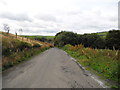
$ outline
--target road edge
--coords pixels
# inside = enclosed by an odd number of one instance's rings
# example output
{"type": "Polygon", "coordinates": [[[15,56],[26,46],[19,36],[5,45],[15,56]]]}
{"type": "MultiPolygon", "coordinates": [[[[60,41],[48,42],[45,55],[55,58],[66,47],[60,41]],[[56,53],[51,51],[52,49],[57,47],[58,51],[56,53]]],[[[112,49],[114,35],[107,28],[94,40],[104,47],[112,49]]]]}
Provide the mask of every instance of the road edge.
{"type": "Polygon", "coordinates": [[[104,84],[107,83],[106,81],[102,80],[100,80],[99,76],[98,76],[94,74],[89,71],[85,70],[87,69],[79,63],[78,64],[77,60],[72,57],[66,52],[63,50],[65,54],[69,56],[71,60],[75,62],[84,73],[84,75],[89,76],[93,79],[101,86],[104,88],[111,88],[108,86],[104,84]]]}

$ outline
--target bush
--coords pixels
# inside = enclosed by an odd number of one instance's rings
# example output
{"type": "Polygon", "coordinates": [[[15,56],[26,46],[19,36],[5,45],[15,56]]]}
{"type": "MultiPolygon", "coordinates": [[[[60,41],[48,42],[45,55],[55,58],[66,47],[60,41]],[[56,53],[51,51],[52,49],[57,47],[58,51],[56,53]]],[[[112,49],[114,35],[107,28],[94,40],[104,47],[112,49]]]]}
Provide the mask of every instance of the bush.
{"type": "Polygon", "coordinates": [[[77,43],[77,34],[72,32],[69,32],[64,31],[57,33],[54,39],[54,45],[57,46],[61,47],[67,44],[76,45],[77,43]]]}
{"type": "Polygon", "coordinates": [[[71,46],[72,45],[68,44],[63,47],[65,50],[70,48],[71,46]]]}
{"type": "Polygon", "coordinates": [[[92,34],[85,34],[81,36],[82,40],[81,39],[82,44],[86,47],[90,47],[94,48],[103,49],[105,46],[105,40],[103,39],[98,35],[94,33],[92,34]]]}
{"type": "Polygon", "coordinates": [[[81,35],[71,32],[62,31],[62,32],[57,33],[54,40],[54,45],[57,46],[61,47],[67,44],[74,45],[74,46],[79,44],[83,44],[85,47],[89,47],[102,49],[105,48],[105,40],[98,35],[94,33],[95,34],[87,34],[81,35]]]}
{"type": "Polygon", "coordinates": [[[106,37],[106,46],[110,49],[120,49],[120,30],[112,30],[110,31],[109,31],[106,37]]]}
{"type": "Polygon", "coordinates": [[[18,50],[22,51],[27,48],[32,48],[32,45],[28,43],[19,41],[20,40],[8,39],[10,38],[7,39],[3,38],[2,43],[2,55],[4,56],[8,56],[12,54],[13,53],[17,52],[18,50]]]}
{"type": "Polygon", "coordinates": [[[26,48],[32,48],[32,45],[28,43],[24,42],[20,42],[20,43],[17,47],[18,49],[22,51],[26,48]]]}
{"type": "Polygon", "coordinates": [[[4,56],[8,56],[12,54],[10,53],[12,53],[10,48],[3,49],[2,47],[2,55],[4,56]]]}
{"type": "Polygon", "coordinates": [[[37,43],[33,45],[33,48],[37,48],[42,46],[41,45],[37,43]]]}

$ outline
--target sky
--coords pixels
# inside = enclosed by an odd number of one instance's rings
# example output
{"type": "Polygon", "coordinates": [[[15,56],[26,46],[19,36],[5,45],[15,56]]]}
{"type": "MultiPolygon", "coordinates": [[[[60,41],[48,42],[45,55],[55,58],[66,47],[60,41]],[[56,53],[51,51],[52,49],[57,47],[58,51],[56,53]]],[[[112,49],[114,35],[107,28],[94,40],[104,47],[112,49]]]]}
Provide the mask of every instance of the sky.
{"type": "Polygon", "coordinates": [[[118,29],[118,4],[119,0],[0,0],[0,30],[3,31],[4,29],[3,24],[8,24],[8,25],[10,28],[10,33],[16,34],[14,33],[16,32],[22,35],[37,35],[52,36],[61,31],[71,31],[79,34],[90,33],[100,32],[104,31],[108,31],[112,29],[118,29]],[[22,28],[22,32],[18,31],[22,28]]]}

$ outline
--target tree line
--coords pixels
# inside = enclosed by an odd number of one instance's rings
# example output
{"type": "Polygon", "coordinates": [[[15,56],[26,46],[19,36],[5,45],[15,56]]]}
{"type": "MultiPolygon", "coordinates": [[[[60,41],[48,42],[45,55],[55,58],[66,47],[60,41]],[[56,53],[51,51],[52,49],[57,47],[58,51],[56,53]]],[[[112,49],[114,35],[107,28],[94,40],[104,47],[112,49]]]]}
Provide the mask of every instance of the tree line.
{"type": "Polygon", "coordinates": [[[57,46],[61,47],[67,44],[70,44],[74,46],[79,44],[83,44],[85,46],[83,47],[88,47],[100,49],[116,49],[116,50],[120,49],[120,30],[111,30],[109,31],[108,31],[106,36],[107,37],[103,38],[99,35],[97,33],[87,34],[83,34],[83,35],[71,32],[63,31],[60,32],[55,35],[54,41],[54,45],[57,46]]]}

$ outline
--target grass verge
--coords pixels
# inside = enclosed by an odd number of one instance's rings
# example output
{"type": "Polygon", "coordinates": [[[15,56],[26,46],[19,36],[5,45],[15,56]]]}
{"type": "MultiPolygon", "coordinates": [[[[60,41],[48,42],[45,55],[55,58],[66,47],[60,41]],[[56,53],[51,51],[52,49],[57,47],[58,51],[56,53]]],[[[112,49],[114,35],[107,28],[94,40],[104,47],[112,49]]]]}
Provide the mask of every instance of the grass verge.
{"type": "Polygon", "coordinates": [[[3,71],[11,67],[12,67],[17,64],[21,63],[21,62],[29,60],[31,57],[41,53],[42,52],[48,49],[49,49],[49,47],[46,47],[42,48],[34,48],[26,50],[19,52],[13,53],[10,55],[6,57],[4,57],[4,61],[6,61],[8,62],[4,62],[3,66],[2,67],[2,71],[3,71]]]}
{"type": "Polygon", "coordinates": [[[105,50],[99,49],[86,48],[85,49],[83,45],[77,45],[75,46],[67,45],[62,48],[62,49],[66,51],[66,52],[77,60],[77,62],[86,67],[86,69],[96,72],[96,74],[100,76],[103,79],[105,79],[109,81],[114,82],[115,85],[118,85],[113,87],[118,87],[118,86],[120,83],[120,76],[119,78],[120,73],[118,72],[120,72],[119,63],[118,65],[120,58],[120,53],[119,51],[111,50],[107,50],[109,49],[105,50]]]}

